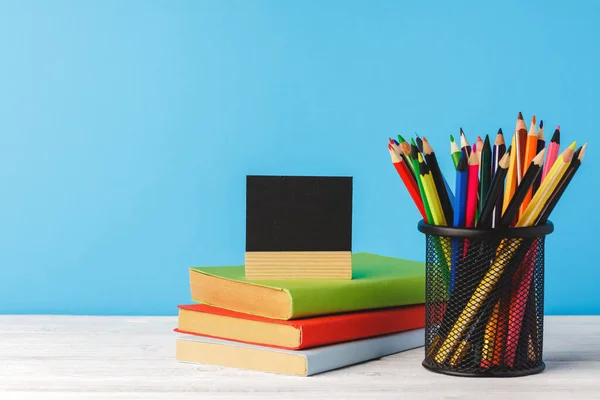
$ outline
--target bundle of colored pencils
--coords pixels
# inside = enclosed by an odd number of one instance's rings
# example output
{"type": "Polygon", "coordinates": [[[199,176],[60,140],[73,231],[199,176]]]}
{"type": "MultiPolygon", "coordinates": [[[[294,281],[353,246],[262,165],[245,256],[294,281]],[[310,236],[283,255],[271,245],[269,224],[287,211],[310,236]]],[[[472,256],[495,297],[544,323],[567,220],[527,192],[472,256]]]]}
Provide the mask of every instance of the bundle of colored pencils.
{"type": "Polygon", "coordinates": [[[453,193],[441,171],[433,148],[426,138],[415,137],[408,142],[399,134],[397,140],[389,138],[388,149],[393,163],[418,210],[426,223],[433,225],[466,228],[500,228],[532,226],[545,223],[583,161],[587,144],[576,149],[576,141],[560,153],[560,126],[556,128],[547,147],[544,137],[544,129],[542,120],[537,128],[535,115],[528,130],[520,112],[511,144],[507,148],[502,130],[499,130],[492,145],[488,135],[483,140],[480,136],[471,148],[464,132],[460,128],[460,146],[450,134],[451,157],[455,167],[456,181],[453,193]]]}
{"type": "MultiPolygon", "coordinates": [[[[488,136],[478,138],[471,148],[462,127],[458,144],[450,135],[450,155],[455,168],[456,179],[453,193],[441,171],[434,150],[425,137],[410,140],[410,144],[398,134],[398,141],[391,138],[388,147],[392,161],[424,221],[429,225],[484,229],[492,231],[514,227],[528,227],[545,224],[583,161],[587,144],[576,149],[576,142],[560,151],[560,127],[556,128],[547,146],[545,141],[543,121],[538,126],[533,115],[529,130],[520,112],[510,145],[506,146],[502,129],[499,130],[492,144],[488,136]]],[[[442,297],[447,301],[435,338],[428,348],[428,354],[437,364],[453,367],[460,364],[474,343],[480,350],[476,357],[471,353],[469,360],[476,359],[477,366],[483,368],[512,368],[520,362],[516,355],[518,346],[531,346],[532,337],[524,337],[524,332],[535,332],[537,321],[532,317],[525,328],[524,313],[526,308],[535,309],[535,292],[529,290],[534,284],[534,265],[539,249],[537,241],[524,246],[523,239],[501,239],[474,244],[468,239],[439,237],[434,240],[435,254],[439,262],[439,274],[443,279],[442,297]]],[[[525,354],[525,362],[536,357],[535,350],[525,354]]]]}

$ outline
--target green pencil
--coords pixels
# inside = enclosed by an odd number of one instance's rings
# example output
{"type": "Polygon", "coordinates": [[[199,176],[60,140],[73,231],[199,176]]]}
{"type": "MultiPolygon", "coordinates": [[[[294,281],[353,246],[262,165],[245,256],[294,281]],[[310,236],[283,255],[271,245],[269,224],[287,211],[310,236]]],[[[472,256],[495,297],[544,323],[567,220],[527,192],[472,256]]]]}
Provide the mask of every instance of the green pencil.
{"type": "Polygon", "coordinates": [[[461,156],[461,151],[454,139],[453,135],[450,135],[451,147],[451,156],[456,170],[458,168],[458,164],[460,160],[461,156]]]}
{"type": "Polygon", "coordinates": [[[406,142],[406,140],[399,134],[397,135],[399,144],[406,142]]]}
{"type": "Polygon", "coordinates": [[[490,186],[492,178],[491,159],[492,158],[491,147],[488,134],[486,135],[482,150],[481,149],[480,171],[479,194],[479,205],[478,210],[481,211],[485,203],[490,186]]]}

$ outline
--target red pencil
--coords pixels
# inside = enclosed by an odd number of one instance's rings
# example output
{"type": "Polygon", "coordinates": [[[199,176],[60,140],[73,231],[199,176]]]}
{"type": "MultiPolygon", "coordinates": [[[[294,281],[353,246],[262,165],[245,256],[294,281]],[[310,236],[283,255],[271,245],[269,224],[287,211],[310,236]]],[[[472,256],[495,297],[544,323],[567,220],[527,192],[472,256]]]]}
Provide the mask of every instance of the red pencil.
{"type": "Polygon", "coordinates": [[[421,198],[419,189],[417,183],[411,174],[406,164],[395,151],[392,145],[388,143],[388,148],[393,163],[396,169],[414,202],[422,216],[424,220],[427,220],[422,199],[421,198]]]}
{"type": "Polygon", "coordinates": [[[478,175],[479,171],[479,161],[475,150],[473,150],[469,159],[469,166],[467,190],[466,217],[465,226],[468,228],[473,228],[475,224],[478,200],[478,189],[479,179],[478,175]]]}

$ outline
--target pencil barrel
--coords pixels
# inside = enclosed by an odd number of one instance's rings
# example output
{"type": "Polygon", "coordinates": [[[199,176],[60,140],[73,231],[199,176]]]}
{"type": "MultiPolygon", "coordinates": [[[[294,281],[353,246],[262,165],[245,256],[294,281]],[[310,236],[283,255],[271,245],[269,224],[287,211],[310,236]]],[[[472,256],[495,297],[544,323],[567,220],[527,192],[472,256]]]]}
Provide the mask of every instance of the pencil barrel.
{"type": "Polygon", "coordinates": [[[435,372],[463,376],[487,376],[504,377],[529,375],[541,372],[545,367],[543,360],[544,250],[545,236],[553,231],[553,223],[524,228],[488,229],[470,229],[433,226],[421,221],[418,228],[426,237],[426,331],[424,367],[435,372]],[[447,281],[449,267],[451,282],[447,281]]]}

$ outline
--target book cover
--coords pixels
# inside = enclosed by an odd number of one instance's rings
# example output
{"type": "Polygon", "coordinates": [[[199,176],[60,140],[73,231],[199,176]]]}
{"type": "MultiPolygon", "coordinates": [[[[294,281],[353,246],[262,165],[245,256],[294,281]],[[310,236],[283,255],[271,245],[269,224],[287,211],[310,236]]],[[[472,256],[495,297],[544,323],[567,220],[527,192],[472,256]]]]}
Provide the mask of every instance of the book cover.
{"type": "Polygon", "coordinates": [[[278,320],[245,314],[201,304],[180,305],[177,332],[206,336],[266,346],[296,350],[343,342],[416,329],[425,327],[425,309],[423,304],[315,317],[296,320],[278,320]]]}
{"type": "Polygon", "coordinates": [[[371,360],[419,347],[424,346],[424,328],[403,332],[309,349],[295,351],[261,346],[201,336],[185,335],[179,336],[176,341],[176,359],[182,362],[208,364],[289,375],[309,376],[371,360]]]}
{"type": "Polygon", "coordinates": [[[263,281],[246,281],[243,266],[223,267],[202,267],[190,268],[190,286],[193,301],[231,310],[264,317],[285,320],[362,310],[418,304],[423,304],[425,299],[425,263],[396,258],[365,253],[352,254],[353,272],[353,280],[343,280],[263,281]]]}

